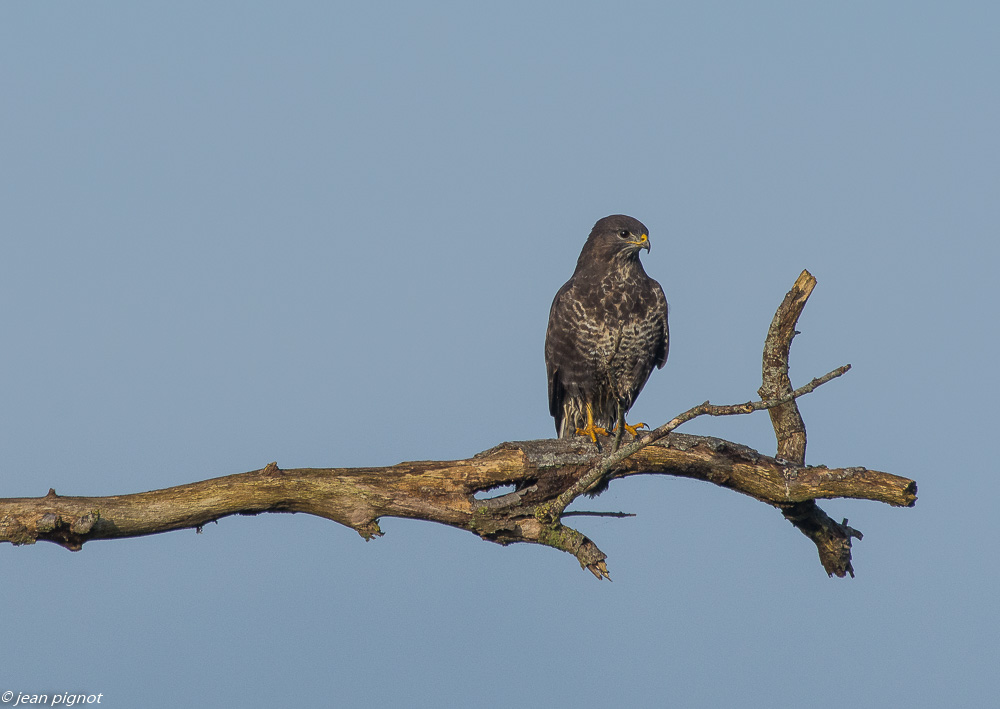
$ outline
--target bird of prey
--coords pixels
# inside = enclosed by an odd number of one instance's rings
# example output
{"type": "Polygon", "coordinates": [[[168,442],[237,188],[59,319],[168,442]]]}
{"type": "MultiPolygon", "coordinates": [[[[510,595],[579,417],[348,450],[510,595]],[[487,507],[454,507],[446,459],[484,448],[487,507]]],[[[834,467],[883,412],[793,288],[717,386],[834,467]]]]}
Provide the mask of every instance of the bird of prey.
{"type": "Polygon", "coordinates": [[[661,285],[646,274],[638,257],[641,249],[650,250],[648,231],[640,221],[626,215],[612,215],[599,220],[593,228],[580,254],[573,276],[558,290],[551,307],[545,341],[545,356],[548,379],[549,408],[559,437],[587,436],[596,444],[596,434],[611,435],[607,430],[614,427],[614,449],[618,448],[624,430],[634,436],[646,424],[626,425],[625,417],[655,367],[663,368],[668,354],[668,307],[661,285]]]}

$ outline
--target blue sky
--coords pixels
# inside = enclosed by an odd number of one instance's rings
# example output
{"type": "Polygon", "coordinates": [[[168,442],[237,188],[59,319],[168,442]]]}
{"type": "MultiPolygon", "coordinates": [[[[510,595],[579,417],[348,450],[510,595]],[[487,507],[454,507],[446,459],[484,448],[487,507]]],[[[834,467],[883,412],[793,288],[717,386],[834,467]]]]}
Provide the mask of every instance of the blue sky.
{"type": "MultiPolygon", "coordinates": [[[[291,701],[394,706],[802,706],[980,706],[997,696],[998,616],[992,440],[997,422],[997,228],[1000,218],[999,12],[995,4],[631,3],[379,4],[169,3],[7,4],[0,9],[0,310],[4,343],[0,355],[0,496],[132,493],[265,466],[355,466],[467,457],[503,441],[552,436],[541,351],[548,308],[595,220],[610,213],[630,213],[651,228],[646,270],[662,283],[671,305],[671,360],[652,377],[632,413],[653,426],[706,399],[729,404],[756,396],[763,338],[776,306],[803,267],[819,278],[793,344],[791,377],[796,385],[849,361],[855,369],[801,401],[812,464],[864,465],[917,479],[920,499],[913,510],[839,500],[822,505],[866,534],[854,551],[857,579],[827,579],[810,544],[771,508],[706,484],[667,478],[621,480],[588,508],[637,512],[635,519],[574,519],[605,550],[614,583],[598,583],[569,556],[536,547],[501,548],[436,524],[383,519],[385,537],[366,544],[351,530],[305,515],[226,519],[203,530],[88,545],[76,555],[49,544],[0,548],[0,633],[10,644],[0,671],[0,691],[103,693],[103,706],[270,706],[291,701]]],[[[772,454],[775,441],[766,415],[693,421],[683,431],[727,437],[772,454]]]]}

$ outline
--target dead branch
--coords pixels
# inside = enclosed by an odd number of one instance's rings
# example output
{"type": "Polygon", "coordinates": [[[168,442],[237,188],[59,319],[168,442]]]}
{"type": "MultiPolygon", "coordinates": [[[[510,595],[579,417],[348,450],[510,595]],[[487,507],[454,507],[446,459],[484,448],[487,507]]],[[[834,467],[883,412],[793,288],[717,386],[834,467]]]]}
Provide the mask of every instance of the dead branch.
{"type": "MultiPolygon", "coordinates": [[[[764,347],[762,363],[762,385],[758,392],[762,398],[785,398],[792,388],[788,372],[788,364],[791,342],[797,333],[795,329],[798,319],[817,281],[807,270],[803,270],[777,310],[770,326],[764,347]]],[[[851,555],[852,538],[863,539],[861,532],[848,526],[846,518],[841,524],[836,522],[811,500],[788,505],[776,504],[786,518],[816,544],[822,565],[830,576],[844,577],[848,573],[854,577],[851,555]]],[[[777,457],[799,465],[805,465],[806,429],[794,397],[781,405],[768,409],[777,440],[777,457]]]]}
{"type": "MultiPolygon", "coordinates": [[[[909,508],[916,502],[916,484],[912,480],[859,467],[830,469],[804,466],[805,428],[789,418],[799,413],[794,400],[847,371],[847,364],[793,391],[787,377],[787,355],[797,317],[816,280],[804,272],[777,312],[765,348],[764,380],[759,401],[720,407],[705,401],[608,456],[601,455],[611,441],[604,439],[598,448],[586,439],[553,439],[505,443],[466,460],[409,462],[381,468],[279,469],[275,462],[262,469],[149,492],[103,497],[63,497],[51,490],[45,497],[0,499],[0,540],[18,545],[48,540],[75,551],[91,540],[135,537],[204,525],[233,514],[253,515],[266,512],[308,513],[339,522],[369,539],[382,535],[377,521],[383,517],[403,517],[444,523],[500,544],[523,542],[541,544],[571,553],[598,578],[608,578],[604,554],[588,537],[563,524],[568,504],[598,484],[632,475],[663,474],[702,480],[748,495],[781,509],[785,517],[816,542],[824,568],[831,574],[851,573],[850,539],[861,534],[828,518],[813,501],[828,498],[866,499],[909,508]],[[722,439],[676,433],[673,429],[697,416],[745,414],[763,409],[770,410],[778,439],[778,459],[722,439]],[[477,499],[476,494],[512,484],[516,491],[486,499],[477,499]]],[[[622,513],[599,513],[606,516],[626,516],[622,513]]]]}

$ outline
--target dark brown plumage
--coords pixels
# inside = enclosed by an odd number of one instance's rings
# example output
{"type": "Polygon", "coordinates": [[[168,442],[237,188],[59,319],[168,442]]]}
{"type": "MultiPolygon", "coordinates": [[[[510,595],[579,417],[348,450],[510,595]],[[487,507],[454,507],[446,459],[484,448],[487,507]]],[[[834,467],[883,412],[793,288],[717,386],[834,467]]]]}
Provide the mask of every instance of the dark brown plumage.
{"type": "Polygon", "coordinates": [[[667,358],[669,341],[666,300],[660,285],[646,274],[638,257],[640,249],[649,250],[648,231],[639,220],[623,215],[614,215],[598,220],[583,248],[573,275],[556,294],[551,307],[545,342],[545,357],[548,376],[549,407],[559,436],[587,435],[596,441],[594,431],[616,427],[616,447],[621,438],[625,414],[632,406],[654,368],[663,366],[667,358]],[[593,419],[588,422],[588,405],[593,419]]]}

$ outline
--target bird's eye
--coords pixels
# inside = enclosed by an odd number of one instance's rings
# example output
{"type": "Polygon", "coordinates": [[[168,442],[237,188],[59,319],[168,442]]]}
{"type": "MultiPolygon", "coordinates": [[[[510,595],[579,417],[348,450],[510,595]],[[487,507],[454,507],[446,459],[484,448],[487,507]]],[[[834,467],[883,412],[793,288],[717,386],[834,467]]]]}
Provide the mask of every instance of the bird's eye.
{"type": "Polygon", "coordinates": [[[629,231],[623,229],[618,232],[618,235],[622,238],[627,238],[629,235],[629,231]]]}

